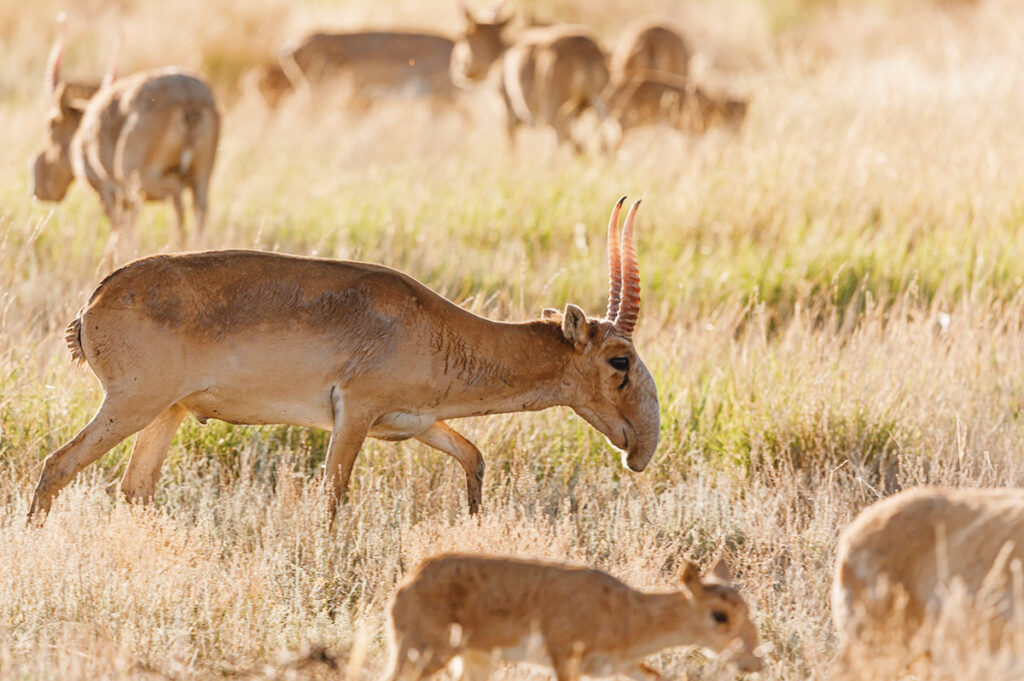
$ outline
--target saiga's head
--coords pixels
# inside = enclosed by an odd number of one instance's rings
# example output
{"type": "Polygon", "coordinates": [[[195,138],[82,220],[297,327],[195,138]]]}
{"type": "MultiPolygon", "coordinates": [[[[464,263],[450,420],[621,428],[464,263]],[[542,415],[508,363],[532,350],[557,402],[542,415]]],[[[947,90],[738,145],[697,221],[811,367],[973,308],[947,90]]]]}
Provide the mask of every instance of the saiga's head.
{"type": "Polygon", "coordinates": [[[119,41],[109,70],[102,85],[68,82],[63,81],[60,74],[65,44],[63,13],[58,19],[58,35],[49,57],[46,73],[45,86],[50,104],[47,120],[47,138],[45,148],[33,160],[33,193],[36,198],[46,201],[62,201],[74,177],[70,151],[72,140],[81,123],[84,112],[91,98],[103,87],[110,84],[116,77],[119,41]]]}
{"type": "Polygon", "coordinates": [[[625,197],[614,207],[609,225],[608,241],[610,289],[607,317],[602,319],[590,318],[576,305],[567,305],[564,313],[550,308],[543,312],[546,319],[560,321],[562,332],[576,352],[566,373],[573,399],[569,406],[589,423],[606,436],[612,445],[624,452],[623,463],[634,472],[643,471],[655,452],[659,438],[660,417],[657,390],[652,376],[636,352],[632,338],[639,313],[640,299],[639,273],[634,243],[635,220],[640,201],[633,204],[625,220],[620,239],[619,216],[625,197]]]}
{"type": "Polygon", "coordinates": [[[511,17],[499,18],[500,8],[496,9],[490,22],[478,20],[464,5],[462,9],[465,19],[465,30],[453,49],[450,68],[453,81],[460,84],[472,81],[481,81],[486,77],[491,67],[501,56],[508,46],[503,35],[511,17]]]}
{"type": "Polygon", "coordinates": [[[723,560],[719,560],[708,575],[702,579],[698,567],[686,560],[679,575],[684,597],[681,621],[686,625],[687,643],[703,647],[717,655],[723,654],[743,672],[753,672],[762,669],[763,661],[757,651],[759,639],[756,629],[750,620],[747,605],[738,591],[732,584],[729,569],[723,560]]]}

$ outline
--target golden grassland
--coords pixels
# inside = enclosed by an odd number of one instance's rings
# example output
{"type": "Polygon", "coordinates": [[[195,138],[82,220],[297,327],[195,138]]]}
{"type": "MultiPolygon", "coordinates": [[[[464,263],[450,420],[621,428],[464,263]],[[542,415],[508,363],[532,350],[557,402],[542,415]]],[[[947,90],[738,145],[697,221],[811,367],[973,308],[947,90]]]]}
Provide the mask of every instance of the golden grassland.
{"type": "MultiPolygon", "coordinates": [[[[43,141],[42,73],[59,2],[0,4],[0,112],[4,163],[0,165],[0,679],[377,678],[384,662],[383,611],[396,580],[421,557],[451,548],[565,559],[601,567],[640,587],[668,587],[683,555],[707,565],[718,555],[728,558],[771,650],[764,680],[827,679],[834,648],[828,601],[836,535],[863,506],[902,487],[925,483],[967,486],[1024,484],[1024,235],[1024,8],[1012,0],[827,2],[750,0],[672,2],[548,0],[523,5],[540,18],[586,21],[610,44],[625,21],[647,11],[671,15],[693,36],[700,78],[751,97],[750,115],[742,132],[687,139],[661,128],[636,133],[616,157],[572,156],[543,131],[528,131],[515,152],[506,149],[493,103],[481,92],[467,98],[468,117],[405,104],[352,113],[329,101],[309,111],[292,104],[273,116],[232,88],[244,66],[270,57],[280,42],[314,27],[409,26],[455,31],[459,14],[448,2],[353,2],[82,0],[69,13],[68,77],[100,77],[115,32],[125,35],[124,71],[170,62],[190,66],[214,81],[225,117],[212,194],[207,246],[260,248],[380,262],[408,272],[471,309],[496,318],[525,319],[572,301],[599,315],[605,301],[604,223],[619,195],[644,196],[639,238],[645,301],[636,344],[658,381],[663,413],[662,445],[646,473],[626,472],[600,436],[567,410],[474,419],[458,424],[489,462],[481,517],[466,516],[461,468],[420,444],[367,441],[335,529],[327,528],[315,479],[326,436],[301,429],[186,423],[175,440],[153,508],[130,508],[104,489],[123,470],[127,443],[88,469],[61,495],[43,528],[26,528],[23,517],[43,457],[84,425],[101,397],[94,378],[70,366],[62,331],[107,269],[103,257],[109,230],[95,195],[78,184],[57,207],[32,201],[26,168],[43,141]]],[[[1020,679],[1024,655],[986,659],[961,632],[940,657],[938,679],[1020,679]]],[[[652,662],[672,678],[727,679],[733,672],[695,653],[668,652],[652,662]]],[[[165,206],[148,206],[137,226],[142,253],[174,249],[173,217],[165,206]]],[[[876,655],[877,679],[897,676],[889,660],[876,655]]]]}

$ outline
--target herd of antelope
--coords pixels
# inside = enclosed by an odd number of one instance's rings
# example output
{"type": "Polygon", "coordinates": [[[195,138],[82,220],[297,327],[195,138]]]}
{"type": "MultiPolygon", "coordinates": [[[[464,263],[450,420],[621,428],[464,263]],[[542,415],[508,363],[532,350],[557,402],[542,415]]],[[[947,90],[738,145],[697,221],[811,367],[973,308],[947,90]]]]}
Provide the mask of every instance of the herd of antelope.
{"type": "MultiPolygon", "coordinates": [[[[104,278],[66,331],[72,359],[90,366],[105,394],[96,415],[76,436],[46,458],[28,516],[41,523],[59,491],[79,472],[126,438],[138,434],[119,488],[130,501],[150,502],[174,433],[186,416],[243,424],[287,424],[331,430],[323,474],[331,517],[335,516],[365,438],[420,441],[453,457],[465,472],[469,514],[481,511],[484,467],[481,451],[447,423],[448,419],[568,406],[609,440],[631,472],[644,471],[658,445],[660,416],[656,384],[633,344],[640,308],[640,279],[635,239],[639,201],[633,203],[619,226],[624,197],[612,209],[608,227],[609,299],[604,316],[589,316],[576,305],[544,310],[539,319],[513,323],[486,319],[457,306],[407,274],[376,264],[237,250],[155,255],[133,261],[104,278]]],[[[561,680],[621,674],[640,680],[660,677],[642,658],[672,646],[700,646],[750,672],[763,668],[765,653],[747,607],[722,561],[704,575],[683,559],[676,591],[643,593],[595,569],[504,557],[448,554],[429,559],[410,571],[395,592],[389,611],[390,679],[425,678],[451,665],[461,679],[484,680],[498,660],[542,662],[561,680]]],[[[692,50],[679,31],[660,21],[642,21],[629,28],[609,59],[587,28],[566,25],[530,26],[509,37],[509,18],[480,21],[466,10],[466,31],[458,40],[396,31],[314,35],[283,51],[280,64],[259,66],[246,77],[272,105],[292,90],[313,89],[342,76],[366,99],[420,93],[453,101],[467,84],[488,81],[504,102],[510,139],[520,125],[549,125],[561,140],[579,147],[572,124],[580,112],[591,107],[611,128],[616,145],[626,129],[661,120],[697,132],[717,121],[738,123],[747,109],[742,101],[713,98],[687,76],[692,50]]],[[[897,494],[866,509],[839,538],[831,609],[838,636],[837,675],[854,679],[864,668],[859,662],[877,641],[899,642],[910,664],[929,654],[929,624],[953,586],[987,602],[985,632],[994,649],[1024,617],[1024,489],[950,490],[921,488],[897,494]]],[[[59,202],[76,176],[97,191],[112,225],[129,235],[142,200],[171,200],[184,243],[183,192],[191,191],[197,232],[204,228],[210,178],[220,131],[220,117],[210,87],[194,75],[169,67],[118,78],[116,60],[101,83],[66,82],[61,76],[65,39],[62,23],[46,69],[49,145],[33,162],[35,197],[59,202]]]]}
{"type": "Polygon", "coordinates": [[[689,72],[692,49],[680,30],[664,20],[642,19],[628,26],[610,55],[605,52],[596,36],[586,27],[568,24],[514,26],[513,16],[502,16],[500,7],[484,20],[463,7],[465,28],[459,37],[396,31],[316,33],[281,49],[278,60],[251,68],[243,78],[244,89],[257,93],[269,107],[277,107],[284,98],[300,92],[308,95],[340,83],[347,85],[353,99],[365,102],[378,98],[415,97],[455,106],[463,92],[481,86],[500,96],[510,143],[514,145],[516,130],[521,126],[551,127],[561,141],[580,151],[585,146],[573,126],[584,111],[593,110],[601,122],[597,137],[602,148],[617,148],[627,130],[640,126],[664,123],[691,134],[700,134],[716,123],[738,128],[747,112],[745,100],[713,95],[695,83],[689,72]]]}

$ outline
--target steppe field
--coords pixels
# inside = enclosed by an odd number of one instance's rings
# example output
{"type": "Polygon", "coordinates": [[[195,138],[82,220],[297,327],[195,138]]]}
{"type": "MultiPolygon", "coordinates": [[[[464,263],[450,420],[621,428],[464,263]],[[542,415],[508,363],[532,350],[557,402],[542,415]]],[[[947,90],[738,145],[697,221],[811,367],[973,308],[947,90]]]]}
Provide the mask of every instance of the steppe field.
{"type": "MultiPolygon", "coordinates": [[[[538,19],[587,23],[610,48],[624,24],[641,14],[666,14],[684,28],[696,49],[695,77],[751,101],[743,128],[688,138],[663,127],[635,131],[616,154],[573,154],[545,130],[527,130],[512,151],[487,91],[467,94],[464,115],[405,102],[352,111],[334,100],[311,107],[293,101],[272,113],[235,86],[242,70],[274,55],[280,43],[313,30],[402,26],[456,33],[462,22],[451,0],[177,0],[0,1],[0,621],[0,679],[379,679],[385,663],[384,609],[397,580],[423,557],[453,549],[557,559],[599,567],[640,588],[671,588],[683,556],[706,566],[725,556],[770,650],[760,679],[829,679],[836,644],[828,604],[837,534],[867,504],[911,485],[1024,486],[1024,4],[1014,0],[519,0],[538,19]],[[644,197],[637,232],[644,300],[635,345],[657,380],[661,403],[661,444],[645,473],[630,473],[601,435],[568,409],[467,419],[454,425],[481,448],[488,465],[480,517],[467,514],[463,471],[448,457],[417,442],[366,441],[333,529],[318,481],[327,433],[287,427],[245,427],[187,419],[176,436],[152,507],[131,506],[106,489],[124,470],[130,440],[88,468],[60,495],[43,527],[26,526],[26,512],[44,457],[87,423],[102,397],[96,378],[71,364],[63,330],[109,270],[109,226],[95,194],[77,181],[61,205],[33,200],[28,164],[45,140],[43,72],[60,10],[68,10],[67,78],[100,78],[118,32],[124,37],[122,73],[165,64],[188,66],[212,82],[224,117],[205,240],[208,248],[250,248],[376,262],[403,270],[474,312],[502,320],[527,320],[570,301],[599,316],[608,297],[604,239],[609,210],[620,196],[644,197]]],[[[954,617],[935,679],[1012,681],[1024,678],[1024,650],[997,660],[981,656],[954,617]]],[[[650,659],[668,679],[732,679],[735,670],[698,652],[676,650],[650,659]]],[[[139,255],[177,249],[172,209],[149,203],[136,226],[139,255]]],[[[863,661],[880,679],[897,678],[897,669],[881,654],[863,661]]],[[[528,667],[505,667],[500,678],[542,677],[528,667]]]]}

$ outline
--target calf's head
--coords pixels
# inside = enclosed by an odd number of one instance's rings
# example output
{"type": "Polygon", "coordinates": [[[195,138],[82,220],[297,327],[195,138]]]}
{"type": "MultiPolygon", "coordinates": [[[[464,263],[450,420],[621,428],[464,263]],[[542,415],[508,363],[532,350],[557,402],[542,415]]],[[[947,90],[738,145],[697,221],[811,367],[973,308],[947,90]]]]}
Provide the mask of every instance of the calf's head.
{"type": "Polygon", "coordinates": [[[762,669],[763,661],[757,651],[759,639],[756,629],[750,620],[747,605],[738,591],[732,584],[728,566],[720,559],[706,577],[702,578],[697,567],[686,560],[680,574],[680,580],[686,597],[681,610],[681,630],[685,630],[693,639],[687,642],[702,647],[735,663],[740,671],[753,672],[762,669]]]}
{"type": "Polygon", "coordinates": [[[644,471],[658,445],[660,421],[658,396],[654,379],[636,352],[632,338],[639,313],[640,299],[639,273],[634,242],[634,229],[639,200],[629,209],[620,237],[618,220],[624,197],[614,207],[609,225],[608,244],[610,279],[610,291],[607,315],[604,319],[588,318],[581,308],[568,304],[563,313],[549,308],[543,312],[546,319],[560,320],[562,333],[575,350],[564,378],[573,397],[570,407],[605,436],[613,446],[622,451],[624,465],[634,472],[644,471]]]}

